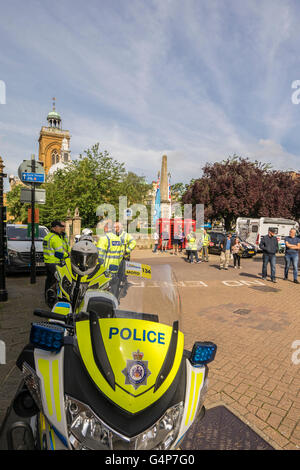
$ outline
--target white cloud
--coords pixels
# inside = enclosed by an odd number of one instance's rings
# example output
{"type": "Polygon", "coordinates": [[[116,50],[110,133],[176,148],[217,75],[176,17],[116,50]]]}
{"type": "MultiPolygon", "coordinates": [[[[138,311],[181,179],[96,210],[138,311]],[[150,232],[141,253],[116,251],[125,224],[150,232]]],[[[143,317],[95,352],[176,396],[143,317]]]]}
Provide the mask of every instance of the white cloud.
{"type": "MultiPolygon", "coordinates": [[[[6,4],[6,15],[0,18],[0,40],[5,39],[10,60],[3,60],[3,50],[0,56],[10,80],[5,79],[7,84],[8,104],[0,108],[0,136],[2,148],[13,160],[16,169],[20,160],[37,151],[37,140],[40,127],[45,121],[51,97],[57,95],[57,107],[63,117],[63,126],[71,131],[71,148],[73,157],[97,141],[116,158],[124,161],[129,168],[145,174],[151,179],[156,177],[162,155],[167,153],[173,180],[186,180],[199,175],[206,161],[221,160],[234,153],[271,162],[274,167],[285,168],[286,164],[295,169],[299,168],[299,158],[289,146],[291,131],[295,132],[300,108],[292,105],[290,83],[297,78],[297,49],[299,45],[296,2],[232,0],[229,4],[219,0],[181,2],[177,0],[169,1],[102,3],[90,1],[83,6],[78,2],[64,2],[47,5],[43,2],[20,6],[19,15],[15,16],[15,9],[6,4]]],[[[293,149],[299,138],[293,136],[293,149]]]]}

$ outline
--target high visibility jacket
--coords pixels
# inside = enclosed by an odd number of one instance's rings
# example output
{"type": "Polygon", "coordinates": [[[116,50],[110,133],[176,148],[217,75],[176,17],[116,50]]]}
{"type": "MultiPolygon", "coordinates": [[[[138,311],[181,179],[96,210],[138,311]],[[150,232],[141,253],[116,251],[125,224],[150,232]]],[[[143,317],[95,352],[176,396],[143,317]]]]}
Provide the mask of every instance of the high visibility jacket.
{"type": "Polygon", "coordinates": [[[53,232],[49,232],[43,239],[43,245],[44,263],[54,263],[59,264],[60,260],[65,258],[69,255],[65,248],[62,238],[57,233],[53,232]],[[57,254],[61,257],[57,257],[56,255],[57,254]]]}
{"type": "Polygon", "coordinates": [[[203,236],[203,246],[209,246],[210,240],[210,235],[208,234],[204,235],[203,236]]]}
{"type": "Polygon", "coordinates": [[[100,238],[97,244],[99,255],[99,259],[103,260],[103,266],[108,270],[112,272],[117,272],[125,253],[125,248],[120,237],[111,232],[100,238]]]}
{"type": "Polygon", "coordinates": [[[66,235],[62,236],[63,245],[65,250],[65,252],[69,254],[71,250],[70,245],[68,239],[66,235]]]}
{"type": "Polygon", "coordinates": [[[197,249],[197,240],[195,234],[188,234],[187,237],[188,244],[187,245],[187,250],[196,251],[197,249]]]}
{"type": "Polygon", "coordinates": [[[122,243],[124,246],[125,255],[129,255],[132,252],[136,245],[136,240],[128,233],[124,231],[120,234],[120,236],[122,243]]]}

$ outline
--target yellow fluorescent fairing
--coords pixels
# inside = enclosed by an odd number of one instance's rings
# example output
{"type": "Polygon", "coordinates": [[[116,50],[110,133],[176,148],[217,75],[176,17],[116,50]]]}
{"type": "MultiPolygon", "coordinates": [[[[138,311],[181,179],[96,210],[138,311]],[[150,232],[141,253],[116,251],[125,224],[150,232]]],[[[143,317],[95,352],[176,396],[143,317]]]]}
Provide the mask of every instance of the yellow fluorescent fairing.
{"type": "MultiPolygon", "coordinates": [[[[64,290],[62,285],[62,281],[65,275],[68,280],[70,284],[75,283],[77,279],[77,274],[73,274],[72,269],[71,262],[69,258],[67,258],[63,266],[58,266],[56,267],[59,278],[60,288],[63,292],[63,296],[70,301],[70,297],[69,293],[64,290]]],[[[106,271],[104,267],[99,264],[99,268],[92,277],[86,276],[81,277],[81,284],[88,284],[89,289],[95,286],[100,289],[111,278],[106,275],[106,271]]]]}
{"type": "Polygon", "coordinates": [[[162,324],[143,320],[129,319],[102,319],[98,320],[106,352],[115,377],[115,390],[110,386],[99,370],[95,362],[92,349],[89,320],[76,323],[76,332],[79,349],[86,368],[97,386],[105,395],[119,406],[129,412],[136,413],[146,408],[155,402],[165,393],[172,383],[178,371],[182,358],[184,343],[184,337],[182,333],[178,332],[177,348],[173,364],[166,378],[155,392],[154,386],[166,356],[172,335],[172,327],[162,324]],[[139,385],[137,389],[131,384],[125,383],[126,379],[123,371],[127,368],[128,362],[133,360],[133,353],[138,351],[143,353],[142,361],[148,361],[147,368],[150,373],[147,377],[146,384],[139,385]]]}

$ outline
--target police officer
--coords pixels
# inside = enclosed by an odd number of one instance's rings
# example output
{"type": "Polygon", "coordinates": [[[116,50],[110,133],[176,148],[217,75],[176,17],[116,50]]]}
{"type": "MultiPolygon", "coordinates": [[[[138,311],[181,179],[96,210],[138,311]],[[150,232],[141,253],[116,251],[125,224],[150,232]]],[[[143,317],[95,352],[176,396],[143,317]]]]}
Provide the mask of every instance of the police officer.
{"type": "Polygon", "coordinates": [[[118,222],[114,224],[112,231],[107,233],[98,240],[97,246],[99,254],[99,259],[103,261],[103,266],[108,270],[114,273],[117,273],[120,265],[124,257],[125,251],[125,247],[121,239],[121,234],[122,226],[118,222]]]}
{"type": "Polygon", "coordinates": [[[51,225],[51,231],[44,237],[43,242],[43,246],[44,260],[46,268],[45,295],[46,299],[48,290],[52,288],[55,282],[55,273],[57,264],[59,264],[61,259],[63,259],[69,255],[68,250],[66,244],[63,239],[62,235],[65,231],[65,224],[58,220],[54,220],[51,225]]]}
{"type": "Polygon", "coordinates": [[[136,240],[128,233],[123,229],[122,230],[122,226],[120,223],[121,232],[120,236],[122,243],[124,247],[124,258],[127,260],[131,259],[130,258],[131,253],[135,247],[136,245],[136,240]]]}
{"type": "Polygon", "coordinates": [[[115,274],[110,282],[110,292],[118,298],[121,291],[121,287],[120,287],[124,280],[125,272],[124,260],[125,250],[125,246],[121,239],[122,225],[118,222],[114,224],[112,231],[107,233],[102,237],[98,240],[97,246],[99,254],[99,260],[103,262],[102,266],[112,274],[115,274]]]}

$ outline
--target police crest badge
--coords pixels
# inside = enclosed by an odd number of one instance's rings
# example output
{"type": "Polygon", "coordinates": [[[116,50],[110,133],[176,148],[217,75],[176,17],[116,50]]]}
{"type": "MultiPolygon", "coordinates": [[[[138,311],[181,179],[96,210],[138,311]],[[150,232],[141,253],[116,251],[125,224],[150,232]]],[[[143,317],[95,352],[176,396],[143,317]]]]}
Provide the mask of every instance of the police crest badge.
{"type": "Polygon", "coordinates": [[[133,360],[127,360],[127,364],[126,368],[121,371],[125,377],[125,384],[127,385],[131,384],[136,390],[142,385],[147,385],[147,380],[151,372],[148,368],[148,361],[142,361],[144,354],[138,350],[132,353],[133,360]]]}

